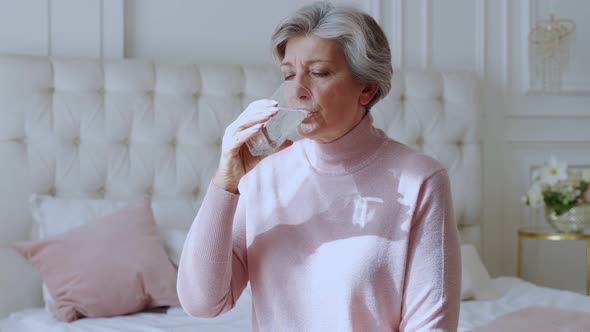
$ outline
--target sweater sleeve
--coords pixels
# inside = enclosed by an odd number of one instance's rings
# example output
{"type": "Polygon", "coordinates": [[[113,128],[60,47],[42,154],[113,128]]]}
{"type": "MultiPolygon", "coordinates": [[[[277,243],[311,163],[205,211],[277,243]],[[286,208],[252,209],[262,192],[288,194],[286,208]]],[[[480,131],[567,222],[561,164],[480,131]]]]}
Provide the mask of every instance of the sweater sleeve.
{"type": "Polygon", "coordinates": [[[461,266],[459,238],[458,231],[454,220],[449,178],[445,169],[436,172],[424,181],[420,190],[418,198],[410,235],[402,307],[402,319],[400,325],[400,331],[456,331],[458,324],[460,305],[461,266]]]}
{"type": "Polygon", "coordinates": [[[178,269],[177,291],[181,305],[186,312],[192,316],[201,317],[215,317],[233,308],[245,287],[248,281],[248,273],[246,257],[246,244],[245,217],[243,205],[239,195],[228,192],[218,187],[211,182],[198,213],[189,231],[183,247],[178,269]]]}

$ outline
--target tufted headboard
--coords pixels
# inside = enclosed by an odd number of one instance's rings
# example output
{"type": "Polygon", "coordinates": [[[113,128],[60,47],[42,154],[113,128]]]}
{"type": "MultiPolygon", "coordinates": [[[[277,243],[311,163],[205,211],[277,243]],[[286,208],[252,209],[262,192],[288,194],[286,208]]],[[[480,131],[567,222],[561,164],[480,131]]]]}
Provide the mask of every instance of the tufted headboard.
{"type": "MultiPolygon", "coordinates": [[[[32,223],[27,201],[32,193],[81,198],[130,198],[149,193],[156,199],[188,199],[194,201],[196,210],[217,165],[223,129],[253,100],[268,97],[280,83],[279,71],[273,66],[163,64],[131,59],[101,61],[96,59],[5,56],[0,56],[0,245],[29,238],[32,223]]],[[[440,160],[448,169],[452,185],[455,213],[463,241],[480,245],[481,171],[481,148],[478,129],[478,93],[476,81],[469,73],[400,71],[395,73],[392,93],[372,109],[376,124],[392,137],[440,160]]],[[[9,250],[0,248],[0,317],[18,308],[40,304],[40,284],[24,261],[9,250]]],[[[188,229],[193,218],[176,221],[188,229]]]]}

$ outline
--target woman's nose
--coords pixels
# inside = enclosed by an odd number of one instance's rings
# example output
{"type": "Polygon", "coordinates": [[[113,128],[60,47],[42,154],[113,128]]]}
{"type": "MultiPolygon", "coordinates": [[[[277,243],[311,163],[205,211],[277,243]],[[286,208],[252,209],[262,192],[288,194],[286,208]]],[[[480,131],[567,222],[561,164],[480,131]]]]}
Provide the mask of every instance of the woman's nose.
{"type": "Polygon", "coordinates": [[[311,96],[309,90],[304,86],[300,83],[297,86],[296,93],[297,97],[301,100],[306,100],[311,98],[311,96]]]}
{"type": "Polygon", "coordinates": [[[311,98],[310,87],[308,83],[309,83],[303,76],[299,75],[295,78],[296,87],[297,85],[295,92],[298,98],[301,99],[307,99],[311,98]]]}
{"type": "Polygon", "coordinates": [[[310,91],[303,83],[300,79],[294,79],[286,82],[283,91],[284,92],[288,106],[294,108],[303,107],[305,108],[310,107],[310,103],[313,99],[310,91]]]}

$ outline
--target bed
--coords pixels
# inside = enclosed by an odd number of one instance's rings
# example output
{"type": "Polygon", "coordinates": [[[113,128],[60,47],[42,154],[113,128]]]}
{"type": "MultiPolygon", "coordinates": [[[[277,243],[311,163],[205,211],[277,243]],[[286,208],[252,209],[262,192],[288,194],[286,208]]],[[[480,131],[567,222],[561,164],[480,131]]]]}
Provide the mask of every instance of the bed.
{"type": "MultiPolygon", "coordinates": [[[[496,331],[521,331],[525,330],[544,331],[590,331],[590,297],[571,292],[536,286],[520,279],[511,277],[500,277],[492,281],[499,294],[494,300],[462,301],[459,325],[459,331],[494,331],[492,323],[505,319],[512,313],[519,313],[525,310],[536,310],[545,315],[546,319],[515,321],[513,328],[496,329],[496,331]],[[563,313],[557,317],[546,316],[545,312],[538,309],[549,308],[554,312],[558,310],[563,313]],[[577,314],[572,317],[571,313],[581,313],[586,315],[577,314]],[[578,320],[572,319],[578,316],[578,320]]],[[[225,314],[215,318],[195,318],[187,316],[180,307],[173,307],[161,312],[144,312],[132,315],[109,318],[84,319],[71,323],[58,322],[45,308],[32,308],[16,312],[0,322],[0,331],[29,332],[37,331],[58,332],[86,332],[101,331],[105,332],[132,331],[176,332],[203,331],[216,332],[251,331],[250,320],[250,293],[246,292],[242,296],[235,308],[225,314]]]]}
{"type": "MultiPolygon", "coordinates": [[[[267,97],[278,85],[281,77],[273,65],[217,65],[162,63],[133,59],[54,58],[16,55],[1,55],[0,61],[0,208],[3,212],[0,223],[0,331],[246,331],[250,329],[250,295],[246,291],[235,309],[224,315],[211,319],[189,318],[177,307],[108,318],[86,318],[70,323],[57,322],[43,306],[48,302],[42,291],[42,281],[33,268],[10,248],[12,242],[39,238],[40,230],[31,208],[32,196],[64,200],[125,201],[143,195],[151,197],[157,224],[172,257],[181,248],[183,237],[166,234],[184,234],[190,225],[216,166],[223,129],[250,101],[267,97]]],[[[440,160],[449,171],[456,219],[463,244],[479,251],[482,234],[480,225],[482,178],[478,85],[474,75],[465,72],[411,71],[395,72],[392,93],[372,110],[376,125],[392,137],[440,160]]],[[[544,305],[565,310],[590,311],[590,298],[577,294],[538,287],[515,278],[488,280],[499,293],[492,299],[463,301],[460,328],[465,331],[484,326],[498,317],[529,307],[544,305]]],[[[96,214],[99,209],[82,209],[96,214]]]]}

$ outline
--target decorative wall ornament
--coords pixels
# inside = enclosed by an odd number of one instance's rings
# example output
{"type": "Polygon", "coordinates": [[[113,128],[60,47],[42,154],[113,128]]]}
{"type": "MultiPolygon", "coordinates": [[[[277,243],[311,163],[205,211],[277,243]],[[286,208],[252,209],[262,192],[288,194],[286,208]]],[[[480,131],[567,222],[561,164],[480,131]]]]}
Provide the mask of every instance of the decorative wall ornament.
{"type": "Polygon", "coordinates": [[[549,19],[543,20],[537,20],[529,33],[529,68],[532,81],[537,81],[541,82],[543,91],[551,93],[560,92],[562,87],[562,77],[574,55],[576,23],[570,19],[558,19],[552,14],[549,19]]]}

